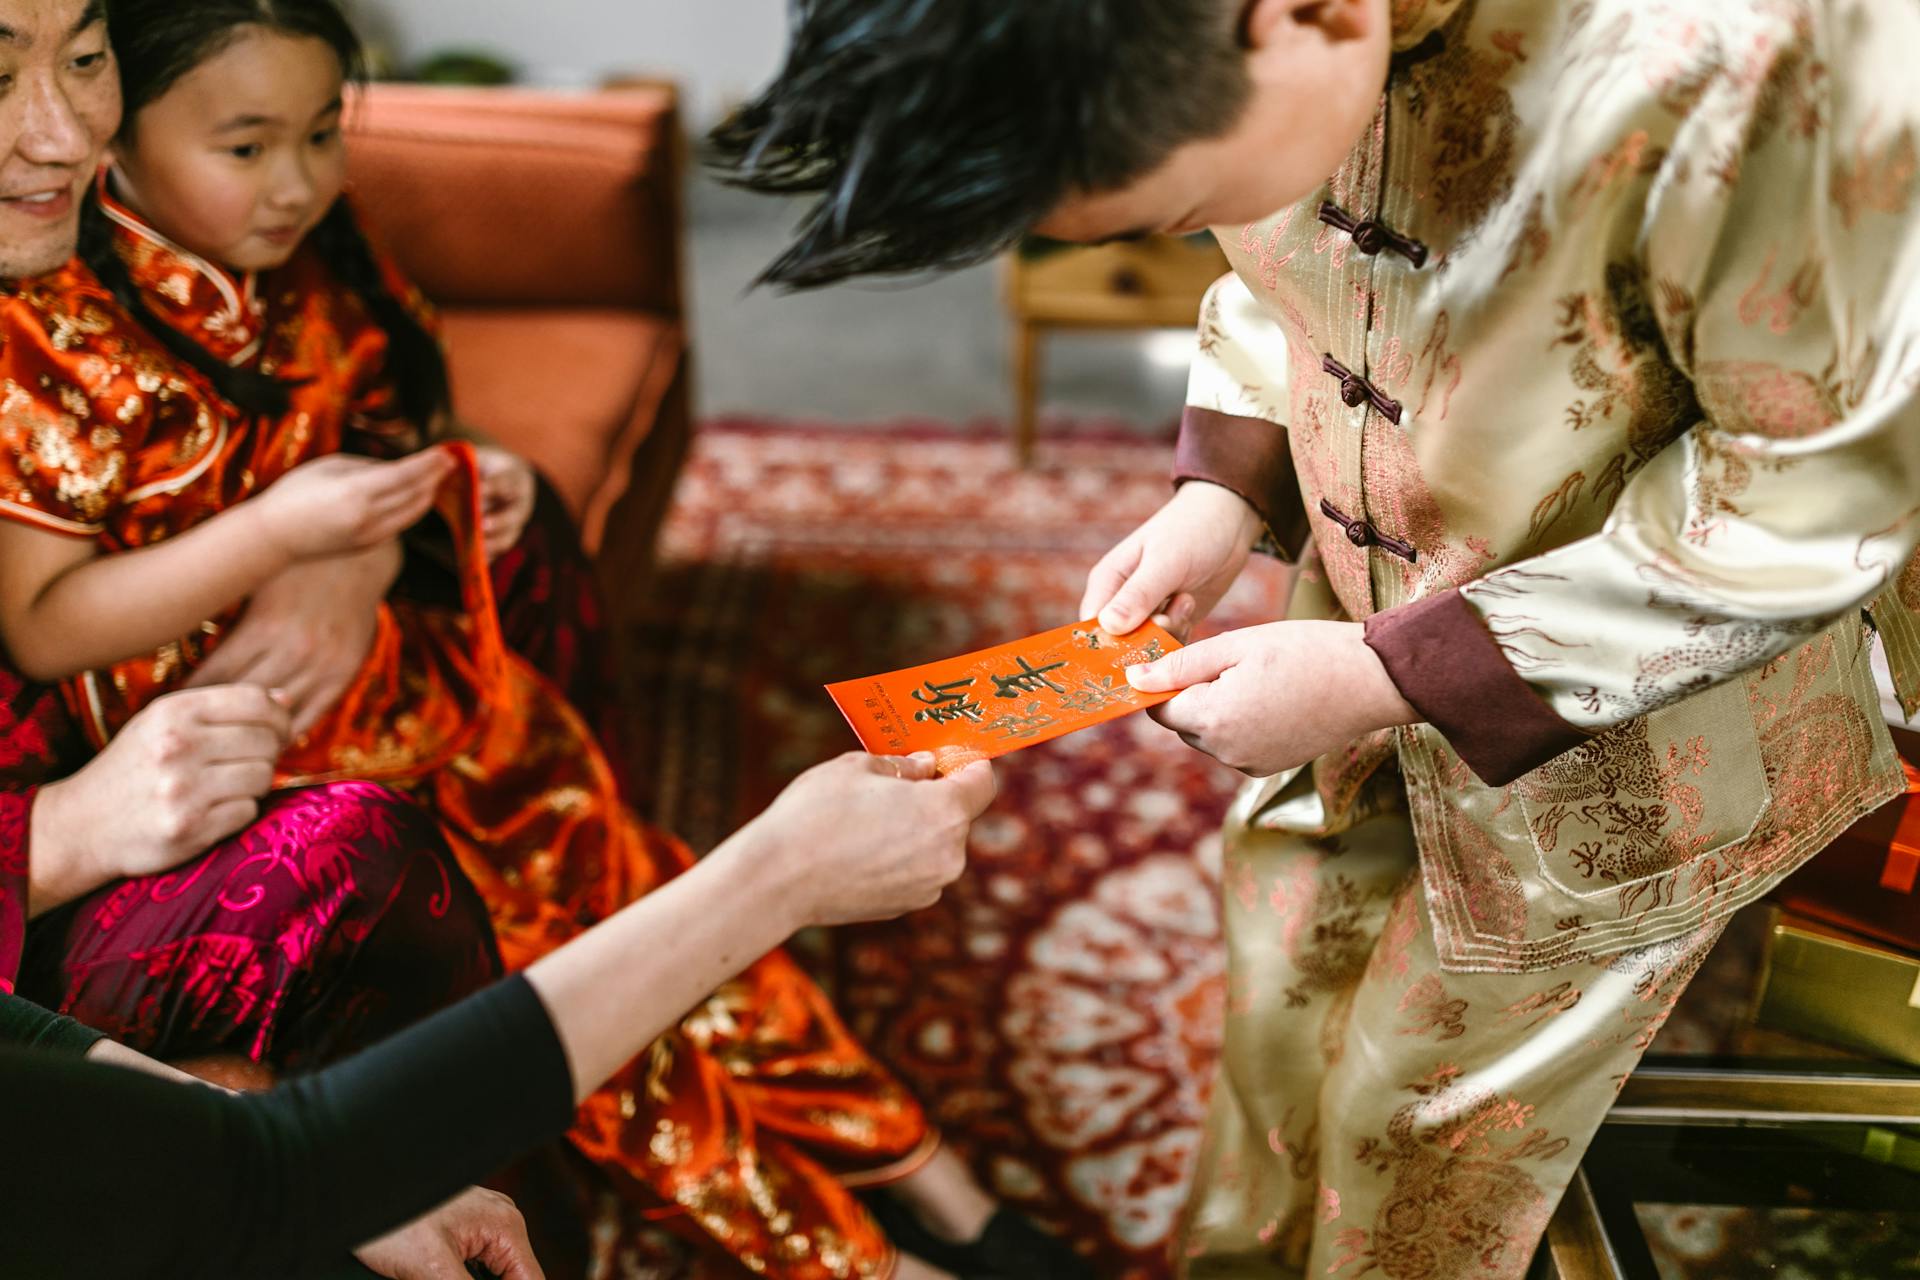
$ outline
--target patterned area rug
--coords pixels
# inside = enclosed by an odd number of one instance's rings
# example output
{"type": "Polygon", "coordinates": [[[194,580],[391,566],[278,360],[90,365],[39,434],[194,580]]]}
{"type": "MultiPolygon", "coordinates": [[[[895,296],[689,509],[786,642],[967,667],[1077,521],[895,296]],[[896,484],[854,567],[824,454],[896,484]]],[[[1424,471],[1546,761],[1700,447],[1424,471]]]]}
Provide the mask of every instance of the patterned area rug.
{"type": "MultiPolygon", "coordinates": [[[[816,955],[850,1022],[931,1103],[940,1126],[1000,1196],[1074,1236],[1113,1277],[1157,1278],[1194,1159],[1218,1034],[1223,968],[1215,894],[1218,825],[1238,777],[1191,752],[1141,716],[1013,756],[1002,772],[1002,798],[977,831],[971,872],[938,908],[892,925],[843,932],[816,955]]],[[[705,848],[767,803],[802,768],[857,744],[820,687],[828,682],[944,657],[1072,621],[1088,568],[1168,495],[1169,445],[1089,430],[1050,442],[1035,471],[1016,472],[1003,435],[909,425],[874,432],[725,422],[704,427],[670,519],[641,669],[649,673],[641,704],[654,710],[646,762],[655,819],[705,848]]],[[[1250,575],[1219,615],[1234,626],[1276,616],[1282,576],[1271,570],[1250,575]]]]}

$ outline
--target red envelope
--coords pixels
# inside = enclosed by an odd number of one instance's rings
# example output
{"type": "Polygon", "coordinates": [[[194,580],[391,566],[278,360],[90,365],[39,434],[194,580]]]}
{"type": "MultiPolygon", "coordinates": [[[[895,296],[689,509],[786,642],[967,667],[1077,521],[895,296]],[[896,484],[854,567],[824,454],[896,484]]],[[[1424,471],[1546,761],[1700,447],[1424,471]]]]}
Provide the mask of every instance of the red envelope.
{"type": "Polygon", "coordinates": [[[1151,624],[1120,638],[1089,621],[936,663],[827,686],[827,690],[866,749],[873,754],[903,755],[932,750],[941,774],[951,773],[977,760],[994,758],[1166,702],[1174,693],[1147,694],[1132,689],[1125,676],[1127,667],[1153,661],[1183,646],[1169,632],[1151,624]]]}

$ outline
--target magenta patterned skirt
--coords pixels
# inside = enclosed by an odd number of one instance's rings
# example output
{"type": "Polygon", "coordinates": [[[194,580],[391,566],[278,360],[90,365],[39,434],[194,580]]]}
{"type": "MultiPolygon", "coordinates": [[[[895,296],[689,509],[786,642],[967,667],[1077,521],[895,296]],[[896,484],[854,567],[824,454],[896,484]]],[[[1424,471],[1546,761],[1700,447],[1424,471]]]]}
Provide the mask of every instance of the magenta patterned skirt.
{"type": "Polygon", "coordinates": [[[329,1061],[364,1047],[491,981],[500,969],[485,909],[426,813],[395,793],[371,784],[348,782],[272,796],[256,824],[174,873],[123,881],[35,922],[29,930],[17,990],[144,1052],[172,1060],[221,1055],[240,1056],[287,1072],[329,1061]]]}

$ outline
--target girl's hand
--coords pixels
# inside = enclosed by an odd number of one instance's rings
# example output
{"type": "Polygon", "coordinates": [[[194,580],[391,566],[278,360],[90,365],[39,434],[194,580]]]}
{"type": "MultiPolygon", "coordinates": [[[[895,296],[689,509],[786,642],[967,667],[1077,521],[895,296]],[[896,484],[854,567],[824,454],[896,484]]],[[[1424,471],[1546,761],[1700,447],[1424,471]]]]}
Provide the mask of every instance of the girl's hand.
{"type": "Polygon", "coordinates": [[[1185,626],[1171,629],[1184,637],[1185,628],[1206,618],[1244,568],[1263,525],[1258,512],[1230,489],[1204,481],[1189,481],[1153,516],[1106,555],[1091,571],[1078,618],[1098,617],[1102,627],[1118,636],[1130,633],[1157,613],[1184,614],[1185,626]]]}
{"type": "Polygon", "coordinates": [[[493,446],[475,446],[480,481],[484,544],[489,560],[496,559],[518,542],[534,510],[537,488],[534,470],[527,460],[509,451],[493,446]]]}
{"type": "Polygon", "coordinates": [[[419,522],[432,507],[440,487],[456,467],[452,456],[443,449],[430,449],[396,461],[386,462],[344,455],[330,455],[298,466],[237,510],[251,511],[263,534],[291,560],[305,560],[372,550],[419,522]]]}
{"type": "Polygon", "coordinates": [[[1421,718],[1399,693],[1377,656],[1365,643],[1362,625],[1355,623],[1300,621],[1274,623],[1223,633],[1128,671],[1130,685],[1144,692],[1182,690],[1177,697],[1150,711],[1154,719],[1177,733],[1189,745],[1252,777],[1270,776],[1304,764],[1380,728],[1418,722],[1421,718]]]}

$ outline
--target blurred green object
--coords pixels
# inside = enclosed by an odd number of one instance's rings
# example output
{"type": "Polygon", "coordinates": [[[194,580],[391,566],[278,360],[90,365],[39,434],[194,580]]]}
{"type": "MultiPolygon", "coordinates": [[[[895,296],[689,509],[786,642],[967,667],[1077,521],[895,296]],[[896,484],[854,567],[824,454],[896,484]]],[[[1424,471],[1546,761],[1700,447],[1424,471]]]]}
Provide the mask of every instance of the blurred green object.
{"type": "Polygon", "coordinates": [[[516,78],[515,68],[499,58],[483,51],[454,49],[435,54],[422,61],[414,70],[414,80],[428,84],[483,86],[498,86],[512,83],[516,78]]]}

